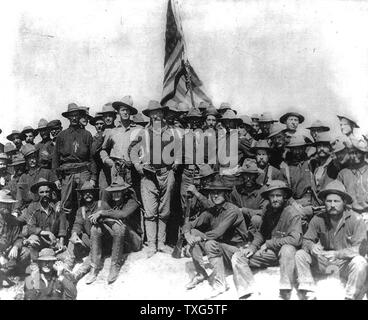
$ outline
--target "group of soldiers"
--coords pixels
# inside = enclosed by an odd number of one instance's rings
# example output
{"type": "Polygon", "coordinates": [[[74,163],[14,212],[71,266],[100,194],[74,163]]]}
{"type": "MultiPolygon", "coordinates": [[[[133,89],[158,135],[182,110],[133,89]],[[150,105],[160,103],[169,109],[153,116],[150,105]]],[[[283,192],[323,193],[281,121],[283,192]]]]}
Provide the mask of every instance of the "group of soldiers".
{"type": "Polygon", "coordinates": [[[12,286],[15,276],[25,275],[24,299],[75,299],[77,295],[76,283],[86,275],[86,284],[93,284],[102,268],[104,255],[112,255],[107,282],[112,284],[119,276],[124,254],[143,249],[149,259],[158,252],[192,258],[196,273],[186,287],[189,291],[205,280],[212,286],[211,298],[227,292],[226,269],[231,270],[239,299],[249,299],[257,295],[252,269],[280,265],[280,298],[289,299],[295,286],[301,299],[315,299],[315,274],[336,272],[346,284],[346,299],[362,299],[367,292],[367,246],[368,186],[367,139],[354,134],[358,124],[349,115],[337,115],[341,133],[332,137],[329,127],[318,119],[309,128],[301,128],[305,116],[291,110],[276,120],[268,113],[239,116],[229,103],[222,103],[218,109],[204,101],[194,108],[185,103],[169,101],[163,105],[152,99],[141,113],[135,108],[131,95],[106,105],[92,117],[88,108],[71,103],[62,116],[69,120],[69,127],[63,130],[61,121],[40,119],[37,129],[27,125],[22,131],[13,130],[0,156],[0,287],[12,286]],[[96,128],[94,137],[86,128],[88,124],[96,128]],[[207,275],[205,255],[213,271],[207,275]],[[41,141],[35,144],[35,139],[39,134],[41,141]]]}

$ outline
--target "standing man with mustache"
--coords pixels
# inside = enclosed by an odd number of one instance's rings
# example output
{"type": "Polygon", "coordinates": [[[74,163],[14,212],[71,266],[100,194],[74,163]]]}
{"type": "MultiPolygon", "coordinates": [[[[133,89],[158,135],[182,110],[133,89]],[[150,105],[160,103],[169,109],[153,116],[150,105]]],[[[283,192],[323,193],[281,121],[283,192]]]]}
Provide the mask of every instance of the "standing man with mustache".
{"type": "Polygon", "coordinates": [[[52,169],[58,174],[58,184],[61,185],[61,211],[66,214],[68,222],[68,231],[73,225],[77,208],[76,194],[75,190],[83,185],[88,180],[94,187],[96,180],[96,164],[93,158],[92,147],[93,138],[90,132],[84,129],[80,128],[80,118],[86,114],[86,110],[78,107],[75,103],[68,104],[68,110],[61,115],[65,117],[70,121],[70,127],[62,131],[57,135],[52,162],[52,169]]]}
{"type": "Polygon", "coordinates": [[[295,261],[295,252],[300,245],[302,240],[301,218],[289,205],[288,200],[291,196],[291,191],[284,181],[274,180],[268,184],[266,189],[262,192],[262,196],[270,201],[264,214],[262,223],[259,231],[255,234],[254,239],[250,245],[233,254],[232,265],[234,273],[234,282],[238,293],[239,299],[248,299],[255,293],[253,273],[250,268],[263,268],[280,264],[280,285],[279,289],[281,298],[286,300],[290,299],[294,277],[295,261]]]}

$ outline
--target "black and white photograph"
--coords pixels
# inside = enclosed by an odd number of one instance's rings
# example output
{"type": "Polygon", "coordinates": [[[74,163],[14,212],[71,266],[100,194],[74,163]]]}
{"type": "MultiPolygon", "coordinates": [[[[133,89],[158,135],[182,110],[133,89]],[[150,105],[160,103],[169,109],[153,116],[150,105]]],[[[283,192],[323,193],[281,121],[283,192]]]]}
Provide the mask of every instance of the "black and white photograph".
{"type": "Polygon", "coordinates": [[[137,315],[171,317],[196,314],[227,315],[233,300],[368,300],[368,89],[368,0],[119,0],[17,0],[4,2],[0,15],[0,36],[2,43],[0,55],[0,300],[139,300],[141,306],[134,311],[137,315]],[[187,301],[179,306],[171,306],[164,301],[187,301]]]}

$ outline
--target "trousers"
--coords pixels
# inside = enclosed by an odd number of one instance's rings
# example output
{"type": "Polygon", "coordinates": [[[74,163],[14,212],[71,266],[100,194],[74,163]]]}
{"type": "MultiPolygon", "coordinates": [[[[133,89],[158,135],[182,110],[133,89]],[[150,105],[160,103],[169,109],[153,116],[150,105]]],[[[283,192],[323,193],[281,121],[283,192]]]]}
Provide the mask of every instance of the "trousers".
{"type": "Polygon", "coordinates": [[[338,275],[340,279],[346,282],[345,293],[345,297],[349,299],[361,299],[365,292],[367,284],[366,282],[367,276],[367,269],[368,265],[366,259],[361,256],[356,256],[352,259],[337,259],[330,261],[325,257],[321,255],[317,256],[311,255],[302,249],[297,251],[295,258],[297,276],[299,285],[299,290],[314,291],[315,285],[313,274],[328,274],[333,273],[338,275]]]}
{"type": "Polygon", "coordinates": [[[232,258],[233,276],[238,295],[240,297],[254,292],[254,277],[251,268],[263,268],[280,265],[280,289],[286,289],[291,290],[294,278],[296,247],[289,245],[283,245],[279,251],[275,252],[269,249],[263,252],[259,251],[249,258],[247,258],[239,251],[234,254],[232,258]]]}

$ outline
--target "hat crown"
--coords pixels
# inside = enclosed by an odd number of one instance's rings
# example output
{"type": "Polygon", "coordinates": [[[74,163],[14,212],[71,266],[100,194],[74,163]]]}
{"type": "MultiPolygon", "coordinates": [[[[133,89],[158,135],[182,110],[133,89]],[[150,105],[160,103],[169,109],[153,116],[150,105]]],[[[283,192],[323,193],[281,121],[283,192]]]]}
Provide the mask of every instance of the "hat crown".
{"type": "Polygon", "coordinates": [[[134,114],[132,118],[134,122],[140,123],[144,122],[148,122],[148,120],[144,118],[143,114],[141,113],[137,113],[135,116],[134,114]]]}
{"type": "Polygon", "coordinates": [[[187,117],[196,117],[201,118],[202,116],[202,114],[198,108],[191,108],[186,116],[187,117]]]}
{"type": "Polygon", "coordinates": [[[43,249],[39,252],[39,254],[38,259],[48,257],[55,257],[55,253],[53,249],[49,248],[45,248],[43,249]]]}
{"type": "Polygon", "coordinates": [[[16,149],[15,145],[13,143],[9,142],[5,144],[4,148],[4,152],[7,153],[13,151],[17,150],[16,149]]]}
{"type": "Polygon", "coordinates": [[[61,124],[62,125],[60,120],[56,119],[55,120],[51,120],[51,121],[47,123],[47,127],[55,127],[60,126],[61,128],[61,124]]]}
{"type": "Polygon", "coordinates": [[[256,141],[253,147],[253,148],[258,149],[270,149],[270,146],[267,140],[260,140],[256,141]]]}
{"type": "Polygon", "coordinates": [[[243,163],[241,168],[240,168],[238,173],[259,173],[259,172],[255,159],[247,158],[246,158],[243,163]]]}
{"type": "Polygon", "coordinates": [[[35,130],[31,127],[33,126],[25,126],[22,131],[24,132],[25,131],[32,131],[35,130]]]}
{"type": "Polygon", "coordinates": [[[226,102],[222,102],[220,105],[220,108],[218,109],[222,110],[231,109],[231,107],[230,103],[226,102]]]}
{"type": "Polygon", "coordinates": [[[7,160],[8,160],[8,158],[6,154],[7,153],[0,153],[0,159],[7,160]]]}
{"type": "Polygon", "coordinates": [[[285,125],[277,122],[273,124],[272,125],[270,129],[270,135],[268,136],[272,136],[280,133],[286,130],[286,125],[285,125]]]}
{"type": "Polygon", "coordinates": [[[330,182],[322,189],[322,191],[335,190],[346,193],[346,189],[344,185],[341,181],[337,180],[334,180],[330,182]]]}
{"type": "Polygon", "coordinates": [[[342,117],[343,118],[346,119],[352,123],[354,127],[359,128],[359,127],[356,120],[350,115],[345,114],[341,114],[336,116],[339,118],[340,121],[342,117]]]}
{"type": "Polygon", "coordinates": [[[38,123],[38,128],[43,128],[47,126],[48,122],[46,119],[42,118],[41,118],[38,123]]]}
{"type": "Polygon", "coordinates": [[[23,150],[22,150],[24,157],[26,157],[36,152],[37,150],[34,145],[28,143],[23,146],[23,150]]]}
{"type": "Polygon", "coordinates": [[[80,190],[89,190],[94,189],[94,187],[90,181],[85,181],[82,186],[80,190]]]}
{"type": "Polygon", "coordinates": [[[124,96],[121,100],[121,102],[129,106],[133,107],[133,100],[131,95],[128,95],[124,96]]]}
{"type": "Polygon", "coordinates": [[[178,105],[178,110],[182,112],[188,112],[190,108],[188,104],[185,102],[180,102],[178,105]]]}
{"type": "Polygon", "coordinates": [[[329,143],[331,142],[331,135],[327,132],[320,132],[316,137],[316,141],[315,141],[316,143],[320,142],[324,142],[329,143]]]}
{"type": "Polygon", "coordinates": [[[110,103],[105,103],[107,104],[103,105],[102,110],[103,113],[109,113],[107,112],[116,113],[116,110],[113,108],[112,103],[108,102],[110,103]]]}
{"type": "Polygon", "coordinates": [[[275,122],[275,119],[274,121],[273,117],[270,112],[266,112],[262,114],[261,115],[259,119],[260,122],[275,122]]]}
{"type": "Polygon", "coordinates": [[[161,106],[159,102],[155,100],[150,100],[148,104],[148,107],[146,107],[150,110],[153,110],[161,108],[161,106]]]}
{"type": "Polygon", "coordinates": [[[206,109],[210,106],[209,102],[205,101],[201,101],[199,104],[198,108],[201,109],[206,109]]]}
{"type": "Polygon", "coordinates": [[[243,122],[245,124],[249,126],[252,126],[252,122],[251,118],[247,115],[243,115],[239,117],[243,122]]]}
{"type": "Polygon", "coordinates": [[[252,114],[250,118],[253,120],[254,119],[259,120],[260,116],[258,114],[254,113],[255,114],[252,114]]]}
{"type": "Polygon", "coordinates": [[[215,172],[214,171],[209,164],[201,164],[203,165],[198,165],[199,169],[199,176],[204,177],[211,175],[215,172]]]}
{"type": "Polygon", "coordinates": [[[1,189],[3,190],[0,190],[0,204],[1,202],[6,203],[12,203],[17,202],[16,200],[12,198],[10,190],[5,189],[1,189]]]}
{"type": "Polygon", "coordinates": [[[211,190],[231,190],[232,188],[225,185],[223,181],[220,177],[217,177],[207,185],[206,189],[211,190]]]}
{"type": "Polygon", "coordinates": [[[229,109],[225,111],[225,112],[222,116],[222,120],[237,120],[238,118],[236,116],[235,112],[233,110],[229,109]]]}
{"type": "Polygon", "coordinates": [[[287,147],[292,147],[303,146],[307,145],[305,137],[302,135],[293,135],[290,140],[289,145],[288,143],[287,147]]]}
{"type": "Polygon", "coordinates": [[[21,163],[25,163],[25,159],[23,155],[21,154],[16,154],[13,158],[12,163],[10,164],[14,165],[21,164],[21,163]]]}
{"type": "Polygon", "coordinates": [[[290,197],[291,195],[291,190],[287,183],[281,180],[270,180],[272,181],[268,181],[264,187],[264,191],[261,193],[263,197],[266,197],[269,192],[271,191],[280,189],[287,190],[289,194],[290,197]]]}
{"type": "Polygon", "coordinates": [[[215,107],[213,106],[209,106],[206,111],[206,115],[212,115],[216,116],[219,115],[219,114],[215,107]]]}
{"type": "Polygon", "coordinates": [[[173,100],[168,100],[165,105],[170,108],[177,108],[178,103],[173,100]]]}

